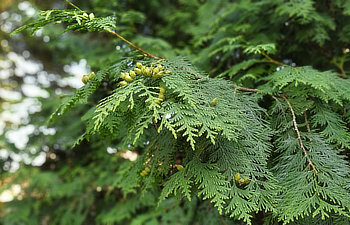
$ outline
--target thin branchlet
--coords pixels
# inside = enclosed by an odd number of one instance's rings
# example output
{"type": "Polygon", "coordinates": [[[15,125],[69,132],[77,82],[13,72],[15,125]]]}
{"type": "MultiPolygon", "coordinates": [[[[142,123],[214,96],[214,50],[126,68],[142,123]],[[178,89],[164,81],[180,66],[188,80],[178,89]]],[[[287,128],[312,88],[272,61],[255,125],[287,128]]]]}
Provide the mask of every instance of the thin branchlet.
{"type": "Polygon", "coordinates": [[[268,62],[281,66],[285,66],[293,68],[297,73],[298,71],[298,69],[289,65],[283,63],[271,58],[269,55],[264,52],[260,53],[268,60],[268,62]]]}
{"type": "Polygon", "coordinates": [[[159,59],[159,57],[154,56],[142,49],[126,39],[122,36],[116,32],[108,29],[105,29],[104,31],[111,34],[116,37],[120,39],[132,47],[140,51],[145,54],[145,56],[150,58],[159,59]]]}
{"type": "Polygon", "coordinates": [[[84,11],[79,8],[79,7],[67,0],[65,0],[66,2],[74,8],[80,11],[84,11]]]}
{"type": "MultiPolygon", "coordinates": [[[[301,147],[308,162],[308,163],[317,174],[318,172],[316,168],[309,157],[305,148],[302,141],[298,127],[296,120],[296,117],[293,108],[288,100],[285,95],[279,95],[275,97],[280,97],[284,99],[288,105],[292,115],[293,121],[294,130],[296,131],[300,146],[301,147]]],[[[245,92],[251,92],[256,93],[260,90],[256,89],[251,89],[242,87],[238,87],[234,85],[232,86],[237,90],[245,92]]],[[[307,124],[308,132],[310,129],[309,124],[307,124]]]]}
{"type": "Polygon", "coordinates": [[[318,172],[316,168],[309,157],[305,148],[302,141],[298,127],[296,120],[296,117],[292,106],[286,97],[282,95],[281,97],[285,100],[288,105],[292,115],[292,119],[295,132],[296,130],[298,140],[299,140],[300,147],[301,147],[304,153],[306,160],[307,158],[308,163],[317,174],[318,172]]]}
{"type": "Polygon", "coordinates": [[[241,87],[239,87],[235,85],[233,85],[233,88],[240,91],[247,92],[251,92],[256,93],[260,90],[257,89],[253,89],[241,87]]]}

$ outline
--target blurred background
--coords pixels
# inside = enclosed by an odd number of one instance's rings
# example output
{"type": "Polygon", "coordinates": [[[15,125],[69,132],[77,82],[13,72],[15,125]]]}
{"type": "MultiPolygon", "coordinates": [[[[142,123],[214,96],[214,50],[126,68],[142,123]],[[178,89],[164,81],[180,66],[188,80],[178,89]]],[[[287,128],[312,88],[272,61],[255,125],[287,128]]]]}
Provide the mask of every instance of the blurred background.
{"type": "MultiPolygon", "coordinates": [[[[25,23],[38,12],[38,8],[42,9],[53,8],[64,8],[66,3],[62,1],[32,1],[2,0],[0,6],[0,102],[1,106],[0,113],[0,173],[9,172],[15,172],[23,164],[35,166],[41,166],[45,163],[47,158],[55,159],[55,154],[50,152],[52,147],[59,149],[61,146],[50,146],[52,136],[56,133],[55,129],[46,127],[47,118],[51,110],[59,104],[61,99],[54,97],[63,94],[68,94],[82,85],[81,76],[91,71],[84,57],[74,59],[70,58],[62,59],[61,56],[70,43],[61,42],[59,47],[56,39],[62,40],[67,39],[68,34],[60,37],[50,37],[54,32],[48,29],[35,32],[33,36],[23,33],[9,37],[12,31],[25,23]],[[43,108],[42,102],[50,102],[52,108],[48,105],[48,109],[43,108]]],[[[0,195],[0,202],[11,201],[20,191],[19,184],[9,190],[3,191],[0,195]]],[[[7,181],[2,179],[0,185],[7,181]]]]}

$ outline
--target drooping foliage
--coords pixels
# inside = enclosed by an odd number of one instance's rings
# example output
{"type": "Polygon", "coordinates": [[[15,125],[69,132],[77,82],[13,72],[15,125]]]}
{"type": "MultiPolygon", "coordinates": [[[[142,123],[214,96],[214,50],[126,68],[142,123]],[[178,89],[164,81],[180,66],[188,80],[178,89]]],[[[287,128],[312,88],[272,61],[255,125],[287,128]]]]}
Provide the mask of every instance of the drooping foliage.
{"type": "MultiPolygon", "coordinates": [[[[6,224],[272,224],[350,224],[349,121],[350,84],[348,74],[350,8],[347,1],[239,1],[209,1],[144,1],[118,1],[100,8],[104,1],[90,1],[97,11],[93,14],[86,12],[71,4],[71,9],[41,11],[33,22],[17,29],[14,34],[28,29],[34,32],[50,24],[62,24],[61,32],[102,32],[101,41],[117,45],[118,57],[107,49],[99,64],[92,62],[94,72],[83,77],[84,86],[62,101],[48,121],[54,129],[70,131],[57,134],[62,136],[74,134],[75,140],[65,144],[74,148],[65,148],[55,151],[61,156],[49,168],[24,166],[14,174],[7,173],[10,180],[4,188],[16,183],[22,184],[24,192],[20,199],[5,204],[0,222],[6,224]],[[106,153],[106,148],[113,149],[113,154],[106,153]],[[105,41],[113,36],[121,39],[105,41]]],[[[92,59],[101,53],[91,53],[92,59]]]]}

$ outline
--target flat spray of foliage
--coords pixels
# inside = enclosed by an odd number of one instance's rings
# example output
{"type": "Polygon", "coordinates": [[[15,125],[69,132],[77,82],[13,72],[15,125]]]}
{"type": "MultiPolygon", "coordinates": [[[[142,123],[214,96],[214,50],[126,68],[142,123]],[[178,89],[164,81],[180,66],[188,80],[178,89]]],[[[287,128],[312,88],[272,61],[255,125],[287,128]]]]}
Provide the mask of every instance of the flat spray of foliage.
{"type": "MultiPolygon", "coordinates": [[[[105,142],[121,150],[132,149],[139,154],[135,163],[125,159],[120,154],[109,158],[100,154],[96,156],[103,163],[86,165],[80,181],[71,180],[61,181],[58,174],[53,177],[45,177],[44,171],[35,177],[27,191],[47,191],[47,196],[39,199],[38,207],[57,207],[56,211],[35,212],[31,224],[47,219],[53,224],[84,224],[92,218],[95,224],[341,224],[349,224],[350,211],[350,170],[346,154],[350,146],[349,122],[350,82],[343,67],[348,54],[341,55],[333,61],[342,74],[329,70],[322,72],[310,66],[297,66],[273,59],[270,55],[285,57],[279,50],[288,55],[298,54],[298,45],[323,46],[331,37],[336,23],[312,1],[275,1],[239,1],[235,3],[222,3],[225,10],[215,14],[210,7],[220,7],[219,3],[209,1],[198,7],[214,16],[209,29],[202,35],[204,27],[199,23],[194,46],[206,46],[192,59],[200,65],[209,72],[217,75],[214,79],[198,69],[187,59],[180,57],[165,59],[154,56],[133,44],[117,33],[116,17],[96,17],[75,7],[69,10],[49,10],[40,12],[35,21],[18,29],[16,33],[28,28],[33,32],[49,24],[64,24],[67,30],[96,32],[104,32],[119,38],[138,51],[109,64],[104,65],[84,81],[85,85],[64,101],[50,119],[51,124],[60,120],[63,115],[85,105],[85,113],[81,118],[84,125],[84,131],[74,144],[79,152],[79,146],[89,143],[96,148],[102,148],[105,142]],[[258,15],[266,17],[268,22],[281,16],[299,31],[288,51],[281,44],[277,32],[259,33],[260,29],[276,29],[278,22],[270,25],[258,20],[258,15]],[[106,93],[100,87],[104,81],[114,89],[106,93]],[[93,194],[97,183],[102,190],[102,195],[93,194]],[[66,202],[72,195],[76,202],[65,207],[66,202]],[[92,106],[88,102],[92,97],[97,104],[92,106]],[[74,193],[81,193],[77,199],[74,193]],[[65,182],[66,188],[59,182],[65,182]],[[78,186],[81,181],[85,186],[78,186]]],[[[25,207],[14,204],[9,204],[3,220],[5,224],[17,224],[26,218],[19,218],[17,210],[25,207]]],[[[348,19],[350,6],[346,1],[335,1],[333,7],[344,10],[341,15],[348,19]]],[[[345,39],[349,23],[340,28],[339,34],[345,39]]]]}

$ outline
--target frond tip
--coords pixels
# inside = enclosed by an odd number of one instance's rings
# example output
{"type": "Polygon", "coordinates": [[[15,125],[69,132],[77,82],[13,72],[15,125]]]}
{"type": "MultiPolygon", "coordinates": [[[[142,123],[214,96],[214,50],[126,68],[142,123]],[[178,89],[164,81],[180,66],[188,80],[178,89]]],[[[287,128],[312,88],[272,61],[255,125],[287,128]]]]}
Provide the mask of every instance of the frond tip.
{"type": "Polygon", "coordinates": [[[28,29],[31,31],[31,34],[45,26],[52,24],[64,24],[66,27],[65,32],[70,30],[85,31],[93,32],[94,31],[102,32],[106,30],[112,30],[116,29],[116,17],[101,17],[90,16],[85,12],[81,10],[73,9],[69,9],[63,10],[51,9],[53,10],[40,11],[37,17],[33,22],[18,28],[11,34],[16,34],[28,29]]]}

